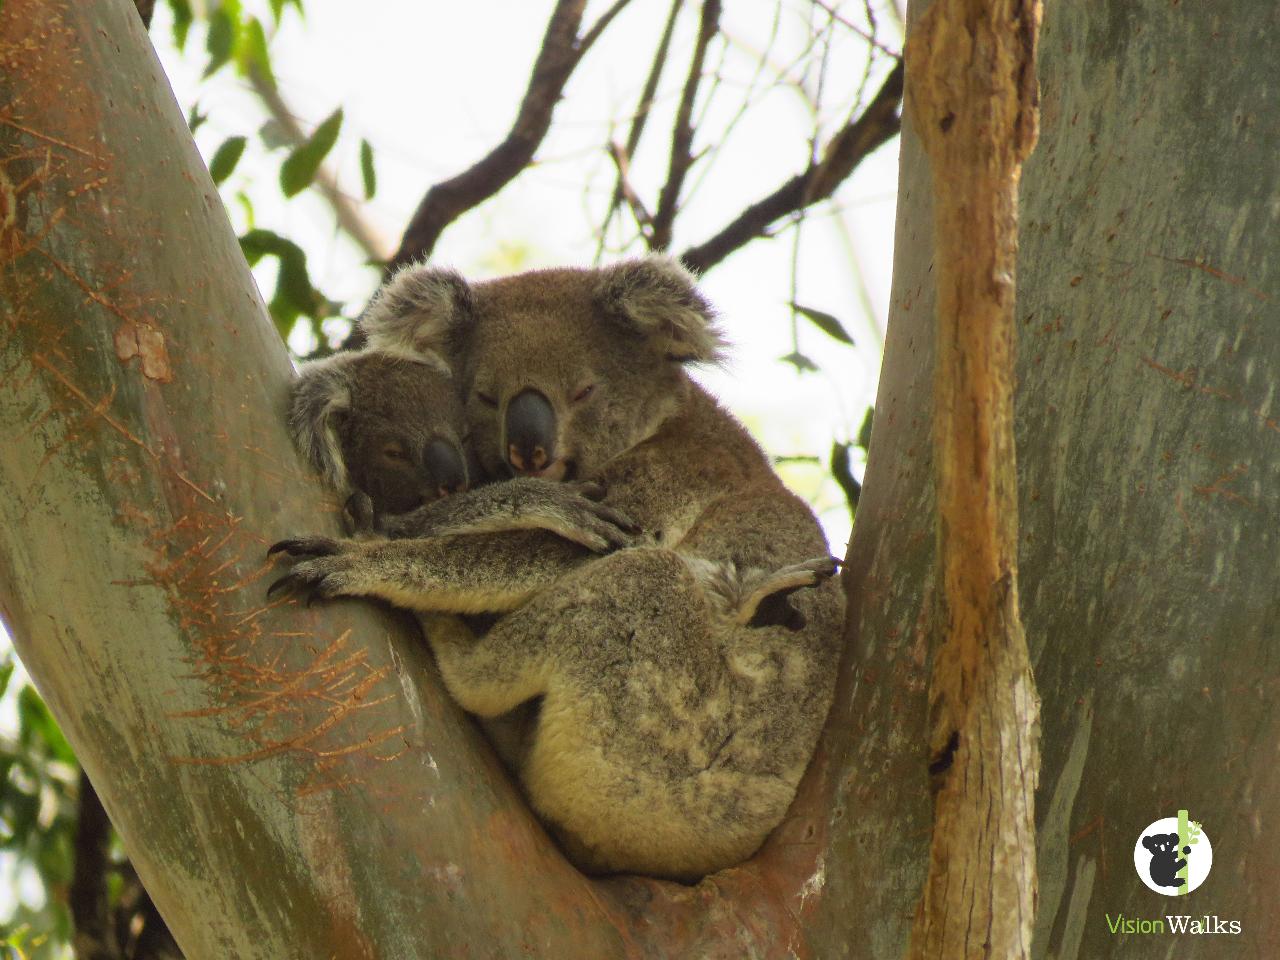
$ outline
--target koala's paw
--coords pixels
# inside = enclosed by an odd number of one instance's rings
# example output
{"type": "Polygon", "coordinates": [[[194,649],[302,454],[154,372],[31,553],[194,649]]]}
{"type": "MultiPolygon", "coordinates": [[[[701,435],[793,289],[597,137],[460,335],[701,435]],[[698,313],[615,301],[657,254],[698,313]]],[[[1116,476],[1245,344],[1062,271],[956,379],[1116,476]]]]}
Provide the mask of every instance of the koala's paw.
{"type": "Polygon", "coordinates": [[[737,610],[735,619],[741,624],[749,624],[757,619],[762,607],[769,600],[785,600],[786,596],[798,590],[818,586],[836,574],[840,563],[834,557],[826,556],[782,567],[772,571],[754,571],[744,578],[743,591],[744,599],[737,610]]]}
{"type": "MultiPolygon", "coordinates": [[[[635,545],[640,528],[626,513],[602,502],[607,490],[602,485],[592,482],[568,482],[553,485],[555,503],[545,504],[548,527],[566,538],[597,552],[607,552],[635,545]]],[[[530,509],[535,513],[540,507],[536,505],[530,509]]]]}
{"type": "Polygon", "coordinates": [[[268,555],[284,552],[294,558],[306,558],[295,564],[291,571],[278,579],[268,588],[267,595],[269,599],[279,596],[294,596],[305,600],[307,607],[317,600],[325,600],[352,593],[356,559],[348,543],[325,537],[307,537],[281,540],[268,549],[268,555]]]}

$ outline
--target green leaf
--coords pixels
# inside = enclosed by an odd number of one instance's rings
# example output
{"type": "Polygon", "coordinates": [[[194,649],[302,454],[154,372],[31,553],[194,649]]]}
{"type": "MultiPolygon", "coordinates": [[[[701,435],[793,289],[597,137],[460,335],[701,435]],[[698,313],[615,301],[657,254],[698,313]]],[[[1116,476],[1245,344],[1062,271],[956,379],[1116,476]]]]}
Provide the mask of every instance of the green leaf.
{"type": "Polygon", "coordinates": [[[275,119],[268,119],[259,127],[258,134],[264,146],[269,150],[275,150],[285,147],[291,146],[292,142],[288,131],[282,123],[275,119]]]}
{"type": "Polygon", "coordinates": [[[810,359],[806,356],[798,352],[794,352],[780,358],[781,360],[794,366],[800,372],[805,372],[818,371],[819,367],[810,359]]]}
{"type": "Polygon", "coordinates": [[[280,183],[285,197],[293,197],[311,184],[322,162],[335,143],[342,123],[343,115],[340,107],[321,123],[307,141],[291,152],[282,165],[280,173],[280,183]]]}
{"type": "Polygon", "coordinates": [[[241,31],[235,52],[237,65],[242,75],[255,74],[274,89],[276,83],[271,66],[264,27],[256,17],[248,20],[241,31]]]}
{"type": "Polygon", "coordinates": [[[208,114],[199,113],[199,103],[194,103],[191,108],[187,118],[189,129],[193,134],[208,118],[208,114]]]}
{"type": "Polygon", "coordinates": [[[0,664],[0,697],[3,697],[15,668],[15,663],[11,656],[6,656],[0,664]]]}
{"type": "Polygon", "coordinates": [[[202,77],[207,78],[231,60],[237,41],[239,30],[239,23],[230,10],[228,5],[223,5],[211,15],[206,43],[206,48],[210,58],[202,77]]]}
{"type": "Polygon", "coordinates": [[[360,161],[364,190],[364,196],[366,200],[372,199],[376,191],[377,183],[373,160],[373,149],[367,140],[362,139],[360,149],[360,161]]]}
{"type": "Polygon", "coordinates": [[[279,25],[285,7],[288,3],[292,3],[297,9],[300,16],[305,16],[302,4],[302,0],[269,0],[272,13],[276,24],[279,25]]]}
{"type": "Polygon", "coordinates": [[[19,691],[18,702],[20,741],[25,745],[34,746],[37,738],[42,741],[52,758],[73,765],[77,763],[74,752],[66,740],[52,715],[34,687],[27,685],[19,691]]]}
{"type": "Polygon", "coordinates": [[[863,421],[858,433],[856,442],[857,446],[864,450],[868,450],[872,432],[873,425],[874,407],[868,407],[863,421]]]}
{"type": "Polygon", "coordinates": [[[193,11],[189,0],[168,0],[173,13],[173,25],[172,29],[174,45],[179,51],[183,52],[190,27],[193,21],[193,11]]]}
{"type": "Polygon", "coordinates": [[[246,139],[243,135],[229,138],[220,145],[209,164],[209,172],[215,184],[220,184],[233,172],[243,153],[246,145],[246,139]]]}
{"type": "Polygon", "coordinates": [[[789,305],[797,312],[806,317],[824,332],[836,340],[849,345],[854,345],[854,341],[837,318],[828,313],[793,302],[789,305]]]}
{"type": "Polygon", "coordinates": [[[338,307],[314,288],[309,277],[305,252],[294,242],[268,230],[254,229],[239,238],[242,249],[250,265],[256,265],[265,255],[277,258],[279,265],[275,290],[268,306],[278,330],[285,339],[299,317],[304,316],[317,320],[332,315],[338,307]]]}

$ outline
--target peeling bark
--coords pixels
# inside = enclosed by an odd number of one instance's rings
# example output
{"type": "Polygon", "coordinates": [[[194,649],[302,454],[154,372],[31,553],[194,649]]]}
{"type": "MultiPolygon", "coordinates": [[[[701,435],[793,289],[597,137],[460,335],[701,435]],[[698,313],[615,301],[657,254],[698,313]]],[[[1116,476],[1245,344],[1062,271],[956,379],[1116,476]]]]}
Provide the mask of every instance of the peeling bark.
{"type": "Polygon", "coordinates": [[[1034,145],[1036,133],[1035,47],[1040,5],[1016,0],[938,0],[915,24],[906,48],[908,109],[932,165],[937,331],[933,429],[938,506],[939,638],[930,681],[930,771],[936,795],[929,873],[908,957],[1029,957],[1035,899],[1033,798],[1038,770],[1038,703],[1017,602],[1017,498],[1013,435],[1013,357],[1018,185],[1022,164],[1034,145]]]}

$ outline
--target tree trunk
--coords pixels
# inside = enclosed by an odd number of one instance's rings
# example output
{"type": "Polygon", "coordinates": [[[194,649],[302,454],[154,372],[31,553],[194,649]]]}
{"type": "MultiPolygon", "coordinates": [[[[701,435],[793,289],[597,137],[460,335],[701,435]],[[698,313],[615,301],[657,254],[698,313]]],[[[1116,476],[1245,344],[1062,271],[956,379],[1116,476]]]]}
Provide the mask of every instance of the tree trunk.
{"type": "MultiPolygon", "coordinates": [[[[1016,409],[1022,611],[1042,703],[1042,765],[1037,800],[1039,899],[1033,957],[1265,957],[1280,954],[1280,926],[1273,911],[1280,856],[1267,838],[1280,812],[1275,751],[1280,738],[1275,624],[1280,618],[1280,413],[1274,404],[1280,349],[1273,318],[1280,293],[1280,265],[1273,253],[1280,188],[1273,66],[1280,59],[1280,9],[1109,0],[1090,4],[1047,3],[1040,44],[1041,132],[1021,185],[1016,409]],[[1146,825],[1184,809],[1200,822],[1214,844],[1214,869],[1203,887],[1182,901],[1148,891],[1135,872],[1133,850],[1146,825]],[[1241,922],[1240,936],[1124,935],[1109,928],[1120,917],[1210,916],[1241,922]]],[[[904,123],[892,307],[870,464],[850,553],[851,633],[859,661],[843,721],[859,725],[861,758],[839,803],[858,822],[852,835],[836,842],[837,860],[862,864],[848,927],[867,940],[827,956],[897,956],[905,941],[929,846],[923,682],[933,600],[929,423],[934,292],[929,165],[914,131],[904,123]]]]}

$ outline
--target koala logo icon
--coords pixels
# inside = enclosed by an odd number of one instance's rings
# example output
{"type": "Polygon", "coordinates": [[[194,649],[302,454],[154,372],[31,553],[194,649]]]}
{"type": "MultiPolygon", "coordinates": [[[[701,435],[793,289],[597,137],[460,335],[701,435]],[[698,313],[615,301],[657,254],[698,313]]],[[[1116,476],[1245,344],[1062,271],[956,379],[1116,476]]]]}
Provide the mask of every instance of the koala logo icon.
{"type": "Polygon", "coordinates": [[[1196,889],[1206,879],[1212,864],[1212,847],[1200,824],[1188,818],[1188,811],[1180,810],[1177,817],[1167,817],[1149,824],[1140,836],[1134,850],[1135,871],[1149,889],[1167,896],[1183,896],[1196,889]]]}
{"type": "Polygon", "coordinates": [[[1190,854],[1190,846],[1185,846],[1179,851],[1177,833],[1147,835],[1141,838],[1142,845],[1152,854],[1149,866],[1149,875],[1152,882],[1162,887],[1180,887],[1183,880],[1176,875],[1187,864],[1186,860],[1179,857],[1179,853],[1190,854]]]}

